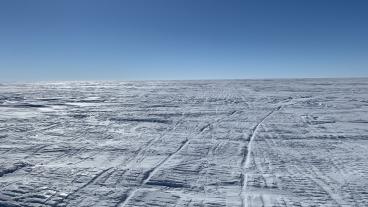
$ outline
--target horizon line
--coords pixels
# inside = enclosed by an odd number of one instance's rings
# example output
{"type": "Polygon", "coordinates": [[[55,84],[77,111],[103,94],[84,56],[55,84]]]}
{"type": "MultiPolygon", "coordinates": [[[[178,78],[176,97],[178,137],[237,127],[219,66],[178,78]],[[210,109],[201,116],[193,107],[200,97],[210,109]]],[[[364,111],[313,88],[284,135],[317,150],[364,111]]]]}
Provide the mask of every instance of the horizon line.
{"type": "Polygon", "coordinates": [[[50,83],[73,82],[146,82],[165,81],[169,81],[167,82],[174,81],[242,81],[240,80],[249,81],[253,81],[286,80],[309,80],[318,79],[316,80],[325,79],[327,80],[332,79],[368,79],[368,76],[352,76],[350,77],[286,77],[264,78],[211,78],[189,79],[124,79],[119,80],[107,79],[102,79],[98,80],[92,79],[81,80],[83,79],[73,80],[34,80],[8,81],[4,81],[0,80],[0,84],[22,84],[43,83],[50,83]]]}

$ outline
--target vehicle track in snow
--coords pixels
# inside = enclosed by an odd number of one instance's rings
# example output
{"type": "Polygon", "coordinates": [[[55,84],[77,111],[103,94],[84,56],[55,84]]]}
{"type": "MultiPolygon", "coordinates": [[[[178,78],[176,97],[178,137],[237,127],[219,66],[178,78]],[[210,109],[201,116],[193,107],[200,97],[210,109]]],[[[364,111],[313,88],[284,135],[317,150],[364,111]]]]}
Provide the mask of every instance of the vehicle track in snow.
{"type": "Polygon", "coordinates": [[[253,144],[260,126],[265,122],[267,118],[274,114],[277,111],[281,109],[281,106],[278,106],[264,116],[255,126],[252,130],[250,135],[248,144],[246,150],[247,154],[246,154],[245,158],[242,159],[241,164],[242,171],[241,178],[241,190],[240,194],[242,201],[242,206],[246,207],[247,205],[247,200],[246,196],[247,192],[247,173],[246,169],[250,167],[250,162],[252,151],[252,146],[253,144]]]}
{"type": "Polygon", "coordinates": [[[106,206],[220,206],[271,206],[275,207],[292,206],[368,206],[368,193],[366,189],[368,177],[367,147],[368,99],[366,79],[308,79],[304,80],[241,80],[207,81],[153,81],[131,82],[72,82],[25,84],[0,84],[1,104],[0,102],[0,206],[57,206],[106,206]]]}

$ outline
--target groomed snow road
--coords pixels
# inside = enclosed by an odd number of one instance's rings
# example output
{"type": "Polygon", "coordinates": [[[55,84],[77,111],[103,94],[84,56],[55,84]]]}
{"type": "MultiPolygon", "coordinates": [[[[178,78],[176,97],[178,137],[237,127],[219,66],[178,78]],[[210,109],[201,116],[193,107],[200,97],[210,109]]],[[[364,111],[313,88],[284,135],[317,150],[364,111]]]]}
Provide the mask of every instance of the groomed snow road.
{"type": "Polygon", "coordinates": [[[276,207],[297,206],[326,206],[331,207],[368,206],[368,79],[307,79],[303,80],[242,80],[220,81],[158,81],[124,82],[70,82],[0,85],[0,207],[27,206],[98,206],[107,207],[158,206],[231,206],[272,206],[276,207]]]}

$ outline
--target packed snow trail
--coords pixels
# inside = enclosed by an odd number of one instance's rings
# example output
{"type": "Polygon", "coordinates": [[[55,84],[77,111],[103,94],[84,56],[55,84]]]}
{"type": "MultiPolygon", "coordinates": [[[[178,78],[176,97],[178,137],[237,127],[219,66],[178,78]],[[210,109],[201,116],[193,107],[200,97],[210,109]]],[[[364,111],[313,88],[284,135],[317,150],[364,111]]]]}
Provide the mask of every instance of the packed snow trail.
{"type": "Polygon", "coordinates": [[[241,207],[330,206],[368,206],[368,123],[368,79],[307,79],[303,80],[235,80],[213,81],[159,81],[115,82],[59,82],[24,84],[0,84],[0,206],[52,206],[56,207],[77,206],[131,207],[136,206],[237,206],[241,207]]]}
{"type": "Polygon", "coordinates": [[[267,113],[267,115],[261,119],[261,121],[257,123],[255,127],[253,128],[251,133],[250,135],[249,142],[246,149],[247,153],[245,157],[242,161],[242,168],[244,172],[242,172],[242,187],[241,194],[242,202],[242,206],[248,206],[247,200],[246,195],[247,197],[246,187],[247,189],[247,171],[246,169],[250,167],[250,161],[252,154],[252,145],[253,145],[256,134],[259,128],[265,120],[275,112],[281,109],[281,107],[280,106],[270,111],[272,112],[267,113]]]}

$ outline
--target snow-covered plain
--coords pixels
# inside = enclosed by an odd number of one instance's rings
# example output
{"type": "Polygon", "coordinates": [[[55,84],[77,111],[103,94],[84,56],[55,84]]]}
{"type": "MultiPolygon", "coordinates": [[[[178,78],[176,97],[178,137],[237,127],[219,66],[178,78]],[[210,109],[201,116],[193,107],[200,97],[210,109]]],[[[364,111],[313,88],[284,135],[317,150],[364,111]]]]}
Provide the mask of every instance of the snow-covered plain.
{"type": "Polygon", "coordinates": [[[368,206],[368,79],[306,79],[302,80],[240,80],[218,81],[149,81],[127,82],[69,82],[26,84],[0,84],[0,206],[117,206],[276,206],[368,206]]]}

